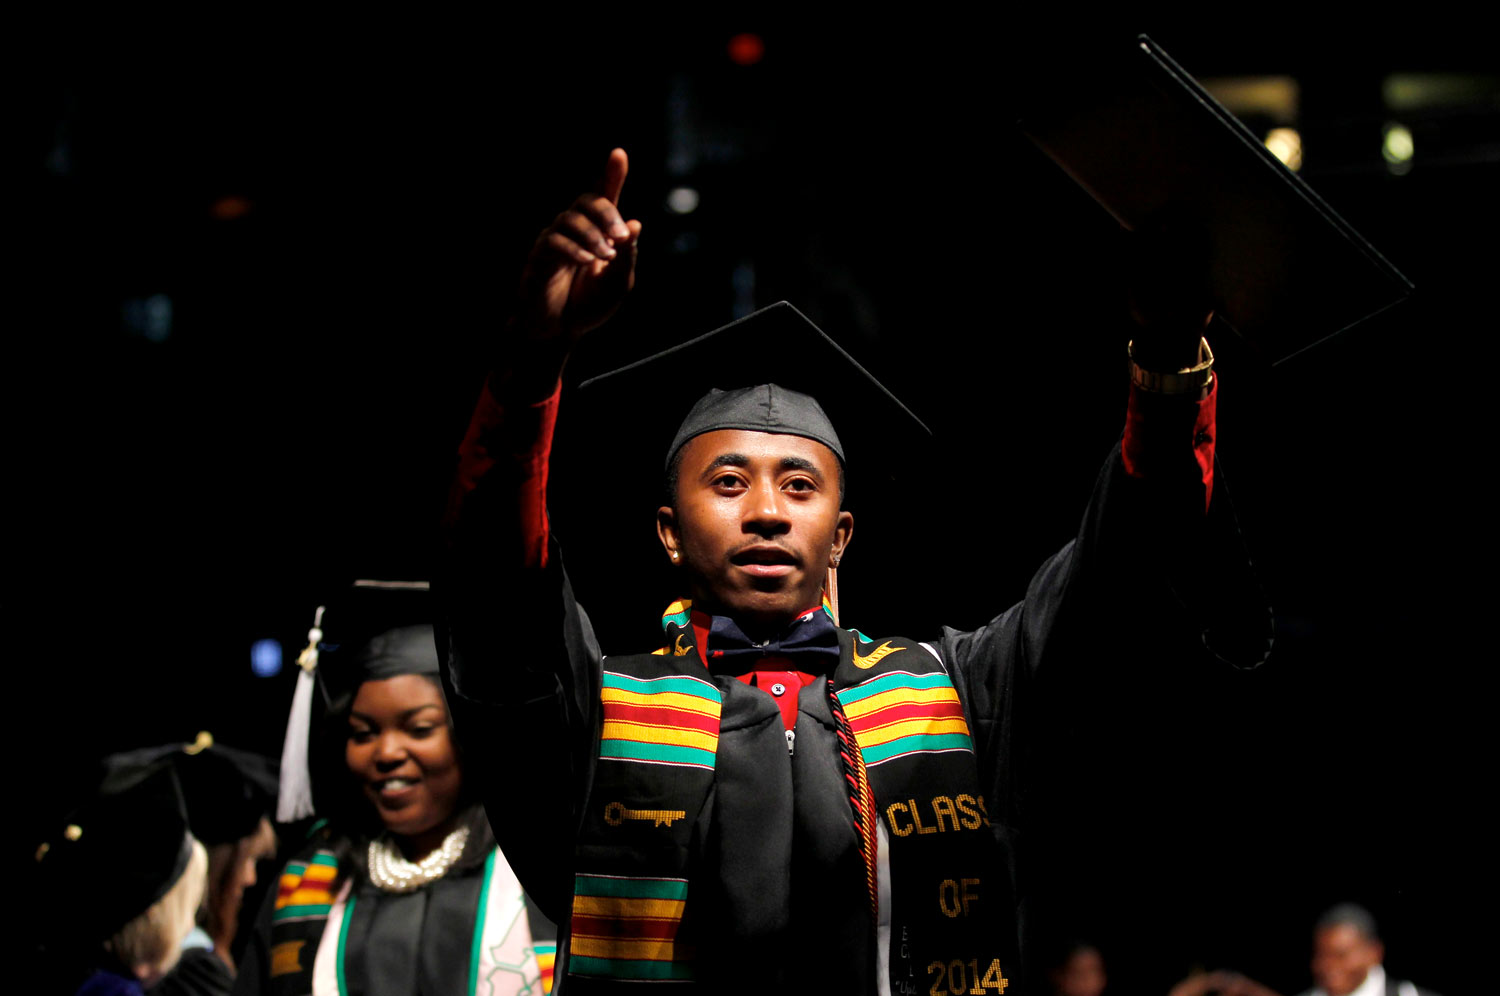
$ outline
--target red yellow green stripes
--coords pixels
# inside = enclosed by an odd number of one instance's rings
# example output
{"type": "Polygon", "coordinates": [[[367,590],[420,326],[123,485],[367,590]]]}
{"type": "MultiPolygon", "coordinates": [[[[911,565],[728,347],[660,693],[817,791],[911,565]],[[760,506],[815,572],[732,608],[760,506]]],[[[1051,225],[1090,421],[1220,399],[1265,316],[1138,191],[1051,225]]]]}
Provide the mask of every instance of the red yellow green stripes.
{"type": "Polygon", "coordinates": [[[601,695],[603,718],[600,759],[708,768],[714,768],[722,694],[712,682],[679,674],[644,679],[605,670],[601,695]]]}
{"type": "Polygon", "coordinates": [[[891,671],[837,693],[867,766],[872,767],[890,760],[915,754],[963,750],[972,752],[972,741],[956,691],[946,674],[939,672],[920,674],[904,671],[891,671]]]}
{"type": "Polygon", "coordinates": [[[632,980],[681,980],[693,978],[692,949],[676,940],[685,907],[688,887],[687,879],[577,874],[569,943],[569,972],[574,975],[632,980]]]}
{"type": "Polygon", "coordinates": [[[296,861],[287,863],[281,875],[273,913],[273,922],[279,922],[328,916],[334,900],[332,887],[338,873],[338,860],[332,852],[319,850],[305,862],[296,861]]]}
{"type": "Polygon", "coordinates": [[[555,942],[535,942],[533,946],[534,953],[540,970],[540,978],[544,994],[552,992],[557,946],[555,942]]]}
{"type": "Polygon", "coordinates": [[[662,628],[665,632],[671,624],[682,628],[686,628],[689,623],[692,601],[687,599],[683,599],[672,602],[664,611],[661,621],[662,628]]]}

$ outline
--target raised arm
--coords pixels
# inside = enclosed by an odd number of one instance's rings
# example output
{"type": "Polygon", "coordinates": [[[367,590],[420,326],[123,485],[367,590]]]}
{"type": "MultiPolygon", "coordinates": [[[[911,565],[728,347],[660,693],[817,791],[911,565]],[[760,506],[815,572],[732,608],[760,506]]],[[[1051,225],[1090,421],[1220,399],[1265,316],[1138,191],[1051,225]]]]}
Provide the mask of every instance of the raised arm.
{"type": "Polygon", "coordinates": [[[967,694],[983,780],[994,787],[990,810],[1009,824],[1020,822],[1019,805],[1029,778],[1025,762],[1044,711],[1078,694],[1102,668],[1129,674],[1133,663],[1157,667],[1169,656],[1215,649],[1244,666],[1254,665],[1269,641],[1269,614],[1255,582],[1222,485],[1215,489],[1217,378],[1205,365],[1210,358],[1202,335],[1212,316],[1211,303],[1188,242],[1167,231],[1130,235],[1126,248],[1133,330],[1130,395],[1121,442],[1107,455],[1076,535],[1036,571],[1022,601],[975,631],[946,630],[938,646],[967,694]],[[1238,657],[1225,643],[1213,644],[1214,630],[1236,630],[1238,657]]]}
{"type": "Polygon", "coordinates": [[[465,781],[483,799],[498,841],[526,888],[555,920],[565,908],[576,807],[590,766],[599,653],[586,617],[575,603],[549,538],[545,496],[561,371],[575,343],[616,311],[632,286],[640,221],[624,219],[617,206],[629,166],[624,150],[612,151],[597,189],[580,196],[537,237],[523,272],[517,302],[498,344],[495,361],[462,444],[445,522],[439,629],[444,681],[464,757],[465,781]]]}

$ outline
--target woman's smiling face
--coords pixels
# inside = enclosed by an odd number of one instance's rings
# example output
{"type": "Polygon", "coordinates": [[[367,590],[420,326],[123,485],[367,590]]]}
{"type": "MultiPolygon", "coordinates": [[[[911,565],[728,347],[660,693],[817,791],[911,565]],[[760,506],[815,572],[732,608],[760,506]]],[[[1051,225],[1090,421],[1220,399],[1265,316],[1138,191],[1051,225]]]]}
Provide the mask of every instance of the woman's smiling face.
{"type": "Polygon", "coordinates": [[[351,710],[345,760],[388,831],[401,837],[415,839],[418,852],[429,849],[421,838],[435,836],[438,842],[451,826],[462,787],[461,771],[443,696],[435,682],[421,675],[410,674],[363,682],[358,691],[351,710]]]}

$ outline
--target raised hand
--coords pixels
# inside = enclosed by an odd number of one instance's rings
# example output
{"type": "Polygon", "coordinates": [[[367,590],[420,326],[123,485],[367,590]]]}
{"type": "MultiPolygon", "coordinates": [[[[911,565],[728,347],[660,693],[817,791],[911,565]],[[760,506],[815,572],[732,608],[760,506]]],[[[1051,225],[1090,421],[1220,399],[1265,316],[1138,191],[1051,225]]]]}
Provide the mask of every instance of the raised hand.
{"type": "Polygon", "coordinates": [[[625,220],[617,207],[628,170],[628,156],[618,147],[609,154],[602,179],[595,190],[582,194],[537,237],[522,275],[519,305],[511,327],[525,356],[516,360],[538,369],[525,371],[527,381],[539,383],[555,376],[573,345],[586,333],[604,322],[616,311],[633,285],[638,241],[642,226],[638,220],[625,220]]]}
{"type": "Polygon", "coordinates": [[[1124,243],[1130,312],[1138,328],[1135,336],[1134,357],[1147,370],[1172,371],[1200,363],[1199,342],[1213,316],[1206,237],[1178,219],[1159,219],[1126,236],[1124,243]]]}

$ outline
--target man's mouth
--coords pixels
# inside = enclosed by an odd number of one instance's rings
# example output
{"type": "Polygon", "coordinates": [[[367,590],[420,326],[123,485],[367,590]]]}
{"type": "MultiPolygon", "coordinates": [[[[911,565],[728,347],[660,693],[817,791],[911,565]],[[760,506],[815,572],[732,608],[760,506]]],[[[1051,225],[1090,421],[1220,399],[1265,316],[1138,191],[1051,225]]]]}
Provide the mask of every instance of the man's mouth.
{"type": "Polygon", "coordinates": [[[762,577],[779,577],[791,573],[798,563],[798,558],[790,551],[776,545],[757,545],[737,551],[730,558],[730,562],[753,576],[762,577]]]}

